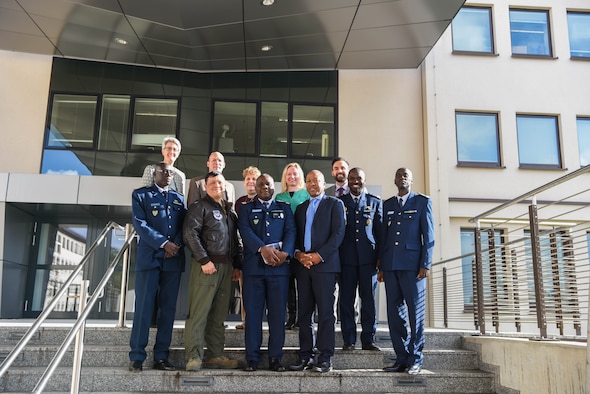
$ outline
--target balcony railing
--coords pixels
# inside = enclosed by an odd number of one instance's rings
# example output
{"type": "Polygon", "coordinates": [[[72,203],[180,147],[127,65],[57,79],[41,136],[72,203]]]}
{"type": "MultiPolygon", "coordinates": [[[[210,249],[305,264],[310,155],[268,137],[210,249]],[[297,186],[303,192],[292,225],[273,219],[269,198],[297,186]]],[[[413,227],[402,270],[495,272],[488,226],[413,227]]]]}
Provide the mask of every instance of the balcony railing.
{"type": "Polygon", "coordinates": [[[559,337],[586,338],[588,323],[590,220],[590,184],[583,175],[590,171],[590,166],[586,166],[470,219],[475,228],[462,230],[463,246],[470,247],[471,251],[460,256],[435,263],[431,274],[432,308],[434,326],[438,327],[479,330],[481,334],[498,333],[518,333],[543,339],[559,337]]]}

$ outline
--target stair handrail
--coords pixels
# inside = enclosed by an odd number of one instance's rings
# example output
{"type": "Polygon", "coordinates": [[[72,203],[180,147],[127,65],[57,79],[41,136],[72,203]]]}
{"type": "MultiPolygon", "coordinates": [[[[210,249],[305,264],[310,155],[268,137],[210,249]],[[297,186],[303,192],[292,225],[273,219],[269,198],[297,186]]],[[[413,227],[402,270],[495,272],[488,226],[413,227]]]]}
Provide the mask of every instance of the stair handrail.
{"type": "Polygon", "coordinates": [[[50,303],[41,313],[2,363],[0,366],[0,378],[7,372],[9,368],[19,355],[30,340],[54,309],[60,299],[66,292],[76,277],[84,267],[95,250],[104,239],[110,230],[117,229],[124,230],[125,228],[113,221],[109,221],[92,245],[88,249],[76,268],[70,275],[60,290],[55,295],[50,303]]]}
{"type": "MultiPolygon", "coordinates": [[[[114,272],[119,261],[130,245],[133,240],[136,236],[136,232],[134,230],[128,237],[123,245],[111,263],[82,311],[60,347],[49,364],[41,378],[33,390],[34,393],[42,393],[49,380],[52,376],[55,370],[59,365],[62,359],[78,332],[86,322],[87,318],[97,301],[102,295],[103,291],[114,272]]],[[[79,384],[80,364],[77,369],[73,374],[77,374],[79,384]]],[[[70,392],[77,393],[78,388],[72,387],[70,392]]]]}

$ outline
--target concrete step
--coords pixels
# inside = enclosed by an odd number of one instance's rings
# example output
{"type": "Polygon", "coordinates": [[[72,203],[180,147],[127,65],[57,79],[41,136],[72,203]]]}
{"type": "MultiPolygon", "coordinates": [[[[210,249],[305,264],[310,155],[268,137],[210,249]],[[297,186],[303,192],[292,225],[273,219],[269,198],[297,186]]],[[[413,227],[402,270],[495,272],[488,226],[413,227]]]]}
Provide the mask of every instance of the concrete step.
{"type": "MultiPolygon", "coordinates": [[[[300,393],[318,392],[331,393],[358,393],[362,392],[385,393],[493,393],[493,374],[472,370],[455,370],[435,371],[426,369],[419,375],[412,377],[403,373],[386,373],[378,369],[358,369],[336,370],[321,374],[313,372],[290,372],[279,373],[262,370],[252,373],[235,370],[203,370],[199,372],[188,372],[184,371],[168,372],[146,369],[140,373],[132,373],[120,368],[83,367],[80,388],[81,392],[105,393],[109,392],[150,392],[154,393],[183,392],[263,393],[267,392],[300,393]]],[[[10,393],[31,392],[42,374],[41,368],[14,368],[0,380],[0,391],[10,393]]],[[[46,388],[46,392],[69,392],[71,380],[71,368],[58,368],[46,388]]]]}
{"type": "MultiPolygon", "coordinates": [[[[117,346],[129,345],[130,327],[119,328],[111,327],[86,327],[84,344],[93,345],[102,345],[106,343],[117,346]]],[[[426,329],[426,343],[425,348],[434,349],[460,349],[462,345],[462,336],[474,333],[462,331],[447,331],[426,329]]],[[[70,327],[42,327],[30,340],[30,345],[60,345],[69,331],[70,327]]],[[[0,330],[0,345],[16,345],[26,332],[27,328],[6,326],[0,330]]],[[[225,336],[227,347],[239,347],[244,346],[244,330],[235,329],[235,323],[228,323],[225,336]]],[[[379,325],[376,335],[376,343],[383,347],[392,347],[387,326],[379,325]]],[[[184,346],[184,326],[182,322],[176,324],[173,333],[172,346],[184,346]]],[[[286,330],[285,347],[298,347],[299,341],[297,330],[286,330]]],[[[342,339],[339,324],[336,328],[336,348],[342,348],[342,339]]],[[[266,326],[263,332],[263,344],[268,342],[268,331],[266,326]]],[[[150,344],[155,340],[156,329],[150,329],[150,344]]],[[[360,346],[360,341],[356,344],[360,346]]]]}
{"type": "MultiPolygon", "coordinates": [[[[395,354],[392,348],[383,348],[381,352],[360,350],[344,351],[337,349],[332,361],[333,365],[336,369],[378,369],[391,364],[395,361],[395,354]]],[[[424,367],[432,370],[453,369],[478,369],[478,357],[476,352],[467,350],[453,349],[428,349],[424,351],[425,359],[424,367]]],[[[85,345],[83,353],[83,367],[112,367],[127,368],[129,361],[129,346],[111,346],[85,345]]],[[[25,352],[21,353],[12,365],[15,367],[27,367],[44,366],[49,365],[59,347],[53,346],[28,346],[25,352]]],[[[170,353],[169,361],[180,368],[184,367],[186,360],[183,347],[172,347],[170,353]]],[[[283,361],[285,365],[291,365],[296,363],[298,359],[297,348],[287,346],[284,350],[283,361]]],[[[243,348],[234,348],[226,347],[226,356],[239,360],[245,360],[245,352],[243,348]]],[[[72,366],[73,352],[71,348],[64,356],[60,366],[72,366]]],[[[2,346],[0,350],[0,361],[4,360],[12,348],[2,346]]],[[[148,347],[148,355],[145,363],[145,367],[150,367],[153,359],[152,348],[148,347]]],[[[267,349],[263,347],[261,366],[268,365],[267,349]]]]}

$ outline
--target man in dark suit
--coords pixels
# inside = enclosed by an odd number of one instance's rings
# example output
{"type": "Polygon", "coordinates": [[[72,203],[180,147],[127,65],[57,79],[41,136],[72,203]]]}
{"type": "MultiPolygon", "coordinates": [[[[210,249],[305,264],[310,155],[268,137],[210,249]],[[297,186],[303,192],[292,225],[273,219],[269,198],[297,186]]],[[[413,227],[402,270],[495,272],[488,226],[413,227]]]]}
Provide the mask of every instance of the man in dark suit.
{"type": "Polygon", "coordinates": [[[350,193],[340,197],[344,203],[346,214],[346,230],[344,238],[339,250],[341,263],[340,284],[340,311],[341,327],[344,345],[342,350],[354,350],[357,337],[357,326],[355,316],[355,297],[358,289],[361,302],[360,313],[362,330],[361,335],[362,350],[380,351],[379,347],[374,343],[377,324],[376,317],[375,294],[377,283],[378,233],[382,220],[382,200],[378,197],[365,192],[365,172],[359,168],[352,168],[348,174],[348,184],[350,193]]]}
{"type": "Polygon", "coordinates": [[[261,174],[256,181],[256,198],[242,206],[238,220],[238,226],[244,246],[244,259],[242,267],[243,283],[242,292],[246,314],[245,336],[246,358],[247,362],[246,371],[256,371],[260,360],[260,349],[262,341],[262,323],[265,307],[268,311],[269,338],[268,345],[269,369],[280,373],[286,370],[281,362],[285,337],[285,315],[290,273],[289,258],[294,253],[296,234],[294,216],[288,203],[274,200],[274,180],[269,174],[261,174]]]}
{"type": "MultiPolygon", "coordinates": [[[[188,183],[188,189],[186,201],[187,209],[194,202],[204,198],[207,196],[205,175],[201,175],[190,179],[188,183]]],[[[206,164],[209,172],[217,172],[222,173],[225,166],[225,160],[223,155],[219,152],[212,152],[209,156],[206,164]]],[[[226,180],[225,181],[224,201],[234,203],[236,200],[234,187],[232,183],[226,180]]]]}
{"type": "Polygon", "coordinates": [[[340,272],[340,261],[338,249],[343,239],[345,228],[345,219],[343,203],[337,198],[325,195],[325,178],[319,170],[311,170],[306,177],[306,188],[311,198],[297,207],[295,214],[297,230],[297,250],[295,254],[296,261],[292,263],[292,268],[297,280],[299,319],[299,335],[300,347],[298,364],[291,366],[292,370],[312,369],[317,372],[327,372],[331,370],[331,358],[334,354],[335,340],[334,290],[338,272],[340,272]],[[317,362],[313,359],[314,339],[312,317],[317,305],[318,330],[315,346],[318,350],[317,362]]]}
{"type": "Polygon", "coordinates": [[[348,162],[344,158],[340,157],[337,157],[332,160],[332,165],[331,174],[335,181],[335,184],[325,189],[325,194],[331,196],[340,197],[344,195],[349,193],[349,187],[347,183],[347,179],[350,166],[348,162]]]}
{"type": "Polygon", "coordinates": [[[388,321],[391,339],[396,355],[396,363],[383,369],[388,372],[405,372],[413,376],[420,373],[423,362],[424,333],[426,282],[431,265],[434,246],[434,224],[431,199],[427,196],[413,193],[410,188],[413,181],[412,172],[406,168],[399,168],[395,175],[395,184],[398,189],[398,194],[384,202],[383,210],[384,214],[381,236],[379,275],[385,283],[386,290],[388,321]],[[407,321],[410,327],[409,333],[407,321]]]}
{"type": "Polygon", "coordinates": [[[184,270],[184,257],[182,243],[182,227],[185,214],[185,209],[183,196],[170,188],[174,173],[174,168],[168,162],[157,163],[154,173],[154,184],[149,187],[143,187],[133,191],[132,196],[133,226],[139,237],[136,262],[135,310],[130,340],[131,351],[129,353],[130,362],[129,371],[140,372],[146,356],[145,346],[148,342],[150,324],[157,294],[159,314],[158,312],[156,341],[154,347],[154,369],[167,370],[176,370],[168,360],[178,293],[181,275],[184,270]]]}

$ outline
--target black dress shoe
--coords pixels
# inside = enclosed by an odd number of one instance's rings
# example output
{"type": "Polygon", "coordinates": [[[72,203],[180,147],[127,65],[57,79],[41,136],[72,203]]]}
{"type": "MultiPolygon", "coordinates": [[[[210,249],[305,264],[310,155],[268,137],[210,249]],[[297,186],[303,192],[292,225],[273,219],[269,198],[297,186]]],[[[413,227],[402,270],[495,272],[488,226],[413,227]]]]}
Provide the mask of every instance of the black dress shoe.
{"type": "Polygon", "coordinates": [[[403,364],[396,362],[391,366],[383,368],[383,371],[388,372],[403,372],[406,370],[407,366],[403,364]]]}
{"type": "Polygon", "coordinates": [[[420,373],[421,369],[421,365],[419,365],[415,364],[415,365],[410,366],[407,371],[408,374],[411,375],[417,375],[420,373]]]}
{"type": "Polygon", "coordinates": [[[130,361],[129,366],[129,371],[134,372],[141,372],[142,370],[142,366],[143,362],[141,361],[136,360],[134,361],[130,361]]]}
{"type": "Polygon", "coordinates": [[[300,359],[297,365],[290,365],[289,369],[295,371],[302,371],[305,369],[309,369],[313,368],[314,364],[313,359],[300,359]]]}
{"type": "Polygon", "coordinates": [[[285,372],[286,370],[285,366],[283,366],[280,359],[276,358],[271,358],[269,361],[269,370],[277,372],[285,372]]]}
{"type": "Polygon", "coordinates": [[[362,350],[379,351],[381,350],[378,346],[373,343],[369,343],[367,344],[363,344],[362,349],[362,350]]]}
{"type": "Polygon", "coordinates": [[[153,367],[153,369],[168,371],[175,371],[176,367],[167,360],[163,359],[164,360],[159,360],[154,362],[153,367]]]}
{"type": "Polygon", "coordinates": [[[248,360],[247,365],[244,369],[244,371],[251,372],[253,372],[257,370],[258,368],[258,362],[254,361],[249,361],[248,360]]]}
{"type": "Polygon", "coordinates": [[[317,364],[313,367],[313,371],[323,373],[328,372],[332,370],[331,364],[329,361],[325,361],[317,364]]]}
{"type": "Polygon", "coordinates": [[[355,350],[355,344],[350,343],[346,342],[345,342],[342,349],[346,351],[350,351],[355,350]]]}

